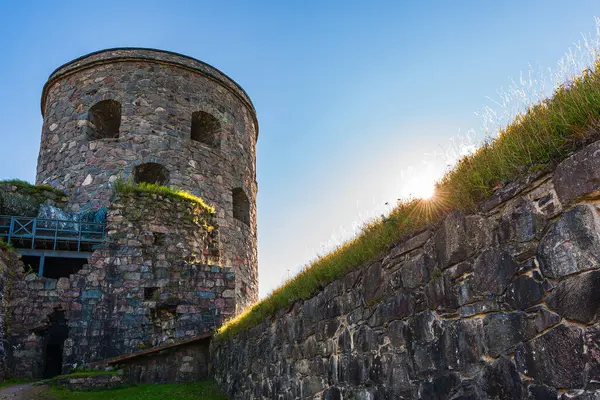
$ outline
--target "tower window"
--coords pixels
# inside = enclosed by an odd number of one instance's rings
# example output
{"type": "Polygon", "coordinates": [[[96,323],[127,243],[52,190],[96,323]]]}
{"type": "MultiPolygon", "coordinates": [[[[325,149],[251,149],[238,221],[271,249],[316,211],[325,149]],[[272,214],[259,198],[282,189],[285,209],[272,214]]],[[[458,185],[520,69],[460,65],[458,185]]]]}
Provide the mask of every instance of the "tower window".
{"type": "Polygon", "coordinates": [[[148,287],[144,288],[144,299],[147,300],[157,300],[159,297],[159,288],[157,287],[148,287]]]}
{"type": "Polygon", "coordinates": [[[216,147],[218,144],[219,136],[221,128],[220,122],[211,114],[201,111],[197,111],[192,114],[191,129],[191,139],[203,143],[212,147],[216,147]]]}
{"type": "Polygon", "coordinates": [[[169,171],[165,167],[160,164],[151,162],[149,163],[145,163],[138,165],[134,168],[134,183],[145,183],[158,185],[162,186],[166,186],[168,182],[169,178],[169,171]]]}
{"type": "Polygon", "coordinates": [[[243,222],[247,225],[250,225],[250,204],[248,198],[243,189],[239,188],[235,188],[232,192],[233,204],[233,217],[243,222]]]}
{"type": "Polygon", "coordinates": [[[89,112],[89,121],[91,125],[89,133],[90,139],[94,140],[96,139],[115,138],[119,138],[119,131],[121,120],[121,105],[118,101],[112,100],[105,100],[99,102],[92,106],[89,112]]]}

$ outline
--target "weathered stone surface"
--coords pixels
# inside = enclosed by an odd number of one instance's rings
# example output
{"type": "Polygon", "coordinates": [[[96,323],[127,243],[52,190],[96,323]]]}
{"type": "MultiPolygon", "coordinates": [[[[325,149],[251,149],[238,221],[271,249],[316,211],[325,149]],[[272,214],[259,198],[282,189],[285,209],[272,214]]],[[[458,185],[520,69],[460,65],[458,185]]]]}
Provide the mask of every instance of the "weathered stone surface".
{"type": "Polygon", "coordinates": [[[379,303],[370,321],[370,325],[375,326],[380,326],[384,323],[396,319],[400,319],[409,316],[414,311],[414,299],[408,295],[401,293],[383,302],[379,303]]]}
{"type": "Polygon", "coordinates": [[[592,389],[600,389],[600,327],[596,325],[587,329],[584,334],[584,341],[587,351],[589,359],[587,377],[587,388],[592,389]]]}
{"type": "Polygon", "coordinates": [[[422,382],[418,392],[419,398],[426,399],[445,400],[455,389],[461,383],[460,377],[454,373],[450,373],[435,378],[430,382],[422,382]]]}
{"type": "Polygon", "coordinates": [[[363,288],[364,298],[366,302],[371,302],[381,297],[386,288],[385,272],[380,263],[375,263],[368,268],[365,273],[362,284],[363,288]]]}
{"type": "Polygon", "coordinates": [[[543,215],[535,209],[532,203],[521,197],[511,204],[503,211],[499,224],[499,232],[498,236],[501,243],[514,242],[522,243],[537,239],[545,227],[546,221],[543,215]]]}
{"type": "Polygon", "coordinates": [[[389,255],[384,258],[384,263],[388,264],[391,260],[409,252],[422,246],[427,242],[432,235],[432,232],[428,230],[417,234],[410,238],[404,242],[398,244],[391,250],[389,255]]]}
{"type": "Polygon", "coordinates": [[[527,400],[551,400],[557,399],[558,395],[556,390],[547,386],[541,385],[529,385],[527,391],[527,400]]]}
{"type": "Polygon", "coordinates": [[[522,344],[516,349],[515,358],[519,371],[523,374],[532,377],[538,382],[557,388],[583,388],[585,384],[585,358],[583,337],[581,328],[560,325],[526,343],[522,344]]]}
{"type": "Polygon", "coordinates": [[[477,294],[483,295],[487,297],[492,298],[503,294],[510,281],[518,269],[518,265],[511,255],[498,249],[487,249],[475,260],[474,269],[474,288],[477,294]]]}
{"type": "Polygon", "coordinates": [[[518,310],[524,310],[539,303],[543,299],[544,293],[543,284],[530,277],[522,274],[512,281],[508,286],[506,297],[506,302],[512,307],[518,310]]]}
{"type": "Polygon", "coordinates": [[[561,202],[566,205],[571,204],[574,200],[587,196],[600,194],[600,142],[595,142],[584,149],[574,154],[560,163],[556,168],[553,179],[554,185],[561,202]]]}
{"type": "Polygon", "coordinates": [[[438,230],[434,236],[435,249],[440,268],[444,269],[451,265],[464,260],[475,252],[479,248],[489,243],[491,239],[491,232],[484,226],[486,223],[480,216],[468,216],[455,212],[446,217],[438,230]]]}
{"type": "Polygon", "coordinates": [[[597,315],[600,308],[600,271],[591,271],[575,275],[570,276],[561,281],[548,297],[547,302],[548,306],[556,311],[565,318],[579,322],[586,323],[592,323],[597,319],[597,315]]]}
{"type": "Polygon", "coordinates": [[[483,325],[484,327],[486,342],[486,346],[490,355],[496,357],[505,352],[512,352],[515,346],[524,341],[532,337],[535,333],[531,319],[525,313],[519,312],[514,312],[510,313],[496,313],[485,316],[483,325]]]}
{"type": "Polygon", "coordinates": [[[400,271],[402,279],[403,287],[413,289],[429,281],[429,278],[432,270],[436,265],[432,257],[427,254],[421,253],[416,257],[403,265],[400,271]]]}
{"type": "Polygon", "coordinates": [[[592,398],[600,388],[600,323],[597,318],[600,266],[595,253],[598,227],[597,205],[581,204],[564,211],[554,192],[551,175],[546,171],[523,180],[511,190],[521,196],[513,199],[506,190],[489,213],[466,216],[456,213],[449,216],[428,234],[393,248],[381,257],[383,268],[381,272],[376,261],[326,287],[312,299],[305,300],[245,333],[212,345],[216,379],[234,399],[258,398],[307,399],[318,398],[386,400],[407,399],[511,399],[526,400],[592,398]],[[314,375],[323,385],[323,391],[310,396],[300,394],[296,382],[307,382],[314,375]],[[274,365],[291,365],[295,368],[268,371],[258,354],[273,354],[274,365]],[[298,330],[289,324],[301,327],[308,339],[299,342],[278,332],[298,330]],[[264,380],[280,384],[268,392],[262,389],[264,380]],[[261,344],[260,351],[247,351],[257,343],[261,344]],[[326,359],[325,367],[314,361],[326,359]],[[329,303],[338,311],[330,314],[329,303]]]}
{"type": "Polygon", "coordinates": [[[449,323],[445,323],[441,345],[443,354],[449,369],[463,371],[468,374],[471,374],[478,369],[481,358],[484,353],[484,343],[482,343],[483,331],[483,324],[481,319],[468,319],[449,323]]]}
{"type": "Polygon", "coordinates": [[[522,390],[520,377],[515,366],[511,360],[503,357],[496,361],[485,366],[482,373],[478,379],[478,385],[483,395],[483,398],[500,400],[509,399],[520,399],[522,390]]]}
{"type": "Polygon", "coordinates": [[[578,205],[562,214],[558,220],[552,225],[539,244],[538,253],[542,273],[549,278],[558,279],[571,274],[600,267],[600,218],[595,207],[590,205],[578,205]]]}
{"type": "Polygon", "coordinates": [[[543,331],[550,327],[551,327],[559,323],[561,319],[560,315],[552,312],[543,307],[542,307],[537,310],[537,313],[534,322],[536,330],[538,333],[543,331]]]}

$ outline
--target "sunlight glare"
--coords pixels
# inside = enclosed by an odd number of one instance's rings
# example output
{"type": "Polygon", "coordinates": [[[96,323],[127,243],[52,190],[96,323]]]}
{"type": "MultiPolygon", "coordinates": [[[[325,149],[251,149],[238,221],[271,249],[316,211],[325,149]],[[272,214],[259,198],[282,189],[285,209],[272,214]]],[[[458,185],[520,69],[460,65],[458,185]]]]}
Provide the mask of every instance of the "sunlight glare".
{"type": "Polygon", "coordinates": [[[435,190],[435,183],[438,177],[432,170],[426,170],[421,173],[414,175],[409,179],[405,179],[403,186],[401,189],[401,195],[403,199],[418,198],[426,200],[433,197],[435,190]]]}
{"type": "Polygon", "coordinates": [[[434,195],[435,187],[434,182],[430,181],[424,181],[426,180],[420,182],[413,187],[413,193],[416,198],[420,198],[425,200],[429,199],[434,195]]]}

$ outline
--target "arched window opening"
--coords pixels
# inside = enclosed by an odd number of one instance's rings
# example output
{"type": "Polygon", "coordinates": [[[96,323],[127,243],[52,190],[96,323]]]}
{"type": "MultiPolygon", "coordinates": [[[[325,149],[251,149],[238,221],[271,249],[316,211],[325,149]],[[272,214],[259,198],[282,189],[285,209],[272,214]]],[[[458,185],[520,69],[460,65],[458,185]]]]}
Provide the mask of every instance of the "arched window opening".
{"type": "Polygon", "coordinates": [[[221,127],[220,122],[212,115],[202,111],[197,111],[192,114],[191,131],[191,139],[208,145],[215,148],[218,144],[221,127]]]}
{"type": "Polygon", "coordinates": [[[166,186],[168,182],[169,178],[169,171],[165,167],[160,164],[156,163],[142,163],[144,164],[137,165],[134,169],[134,183],[143,183],[154,184],[162,186],[166,186]]]}
{"type": "Polygon", "coordinates": [[[118,138],[121,119],[121,105],[118,101],[112,100],[105,100],[99,102],[92,106],[89,112],[89,121],[91,124],[90,135],[90,139],[94,140],[95,139],[118,138]]]}
{"type": "Polygon", "coordinates": [[[247,225],[250,225],[250,205],[249,200],[243,189],[239,188],[235,188],[232,192],[233,204],[233,217],[243,222],[247,225]]]}

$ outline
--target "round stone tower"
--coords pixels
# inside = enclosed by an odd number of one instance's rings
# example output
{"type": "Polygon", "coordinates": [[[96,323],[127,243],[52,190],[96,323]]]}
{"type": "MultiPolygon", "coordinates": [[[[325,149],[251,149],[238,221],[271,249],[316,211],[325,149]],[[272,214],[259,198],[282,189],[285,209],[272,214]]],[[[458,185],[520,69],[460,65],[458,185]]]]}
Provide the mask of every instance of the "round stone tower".
{"type": "Polygon", "coordinates": [[[193,58],[165,51],[135,48],[119,48],[100,51],[81,57],[60,67],[51,74],[43,90],[41,102],[43,124],[36,182],[65,191],[70,197],[69,208],[73,211],[81,210],[95,203],[110,204],[116,180],[152,183],[179,188],[199,196],[215,206],[218,216],[222,265],[236,268],[236,302],[238,309],[257,299],[256,182],[256,145],[258,126],[255,110],[247,94],[236,82],[215,68],[193,58]]]}

